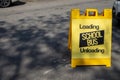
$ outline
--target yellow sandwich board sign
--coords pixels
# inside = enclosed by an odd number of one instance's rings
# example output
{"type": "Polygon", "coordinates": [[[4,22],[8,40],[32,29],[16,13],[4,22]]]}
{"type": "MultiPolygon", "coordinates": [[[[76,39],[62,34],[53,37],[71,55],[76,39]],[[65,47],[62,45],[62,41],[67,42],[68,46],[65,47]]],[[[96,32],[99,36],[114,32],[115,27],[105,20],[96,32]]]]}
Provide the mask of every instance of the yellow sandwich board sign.
{"type": "Polygon", "coordinates": [[[80,10],[78,9],[72,9],[71,13],[71,17],[69,33],[68,47],[71,51],[71,65],[72,67],[76,67],[78,65],[107,65],[105,66],[110,67],[111,65],[111,50],[112,28],[112,10],[110,9],[104,9],[103,13],[99,14],[97,9],[86,9],[86,12],[84,14],[80,14],[80,10]]]}

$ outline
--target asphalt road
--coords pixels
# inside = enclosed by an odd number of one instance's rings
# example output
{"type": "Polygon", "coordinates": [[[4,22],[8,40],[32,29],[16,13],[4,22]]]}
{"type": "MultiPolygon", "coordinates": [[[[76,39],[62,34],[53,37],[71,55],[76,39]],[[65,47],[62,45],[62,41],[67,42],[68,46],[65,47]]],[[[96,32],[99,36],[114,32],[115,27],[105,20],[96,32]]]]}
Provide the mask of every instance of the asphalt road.
{"type": "Polygon", "coordinates": [[[23,3],[25,2],[18,3],[14,3],[11,7],[7,8],[1,8],[0,11],[0,80],[119,80],[120,78],[120,28],[117,24],[117,20],[113,19],[113,23],[112,46],[112,66],[111,68],[107,68],[104,66],[87,66],[89,67],[84,66],[73,69],[70,66],[70,53],[67,47],[68,39],[68,34],[70,15],[70,10],[73,8],[79,8],[83,11],[87,8],[97,8],[100,12],[105,8],[112,8],[113,2],[115,0],[83,0],[85,1],[77,0],[70,0],[72,1],[64,0],[65,1],[55,0],[49,2],[47,0],[40,2],[33,2],[23,3]]]}

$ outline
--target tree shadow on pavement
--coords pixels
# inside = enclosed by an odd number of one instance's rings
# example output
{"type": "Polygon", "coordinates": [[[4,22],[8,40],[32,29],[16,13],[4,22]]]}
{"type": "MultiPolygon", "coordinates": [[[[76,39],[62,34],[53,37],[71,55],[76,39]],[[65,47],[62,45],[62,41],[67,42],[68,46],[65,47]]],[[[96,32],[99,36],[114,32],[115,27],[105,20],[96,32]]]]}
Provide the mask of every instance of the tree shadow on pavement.
{"type": "Polygon", "coordinates": [[[65,66],[66,64],[70,63],[70,54],[68,50],[67,49],[68,28],[69,27],[65,25],[68,24],[69,18],[67,17],[63,17],[59,15],[51,15],[50,19],[44,20],[45,17],[43,16],[38,16],[36,20],[29,17],[28,17],[24,19],[20,19],[18,22],[20,23],[16,25],[6,22],[7,21],[0,21],[0,63],[0,80],[16,80],[20,77],[24,75],[31,70],[34,69],[39,70],[37,69],[42,69],[46,67],[55,68],[57,68],[57,66],[61,65],[65,66]],[[39,24],[40,23],[42,24],[39,24]]]}
{"type": "Polygon", "coordinates": [[[86,80],[107,80],[105,79],[112,80],[118,80],[120,71],[119,58],[120,39],[119,34],[120,34],[120,30],[113,26],[113,45],[112,64],[112,68],[108,69],[104,67],[78,67],[74,69],[70,68],[70,59],[71,55],[67,48],[69,23],[69,16],[66,12],[66,15],[62,16],[63,15],[57,15],[53,14],[49,17],[43,16],[36,16],[35,18],[31,17],[26,17],[17,21],[19,23],[15,24],[9,23],[5,21],[0,21],[0,80],[35,80],[33,79],[40,80],[45,80],[43,79],[50,80],[79,80],[77,79],[86,80]]]}

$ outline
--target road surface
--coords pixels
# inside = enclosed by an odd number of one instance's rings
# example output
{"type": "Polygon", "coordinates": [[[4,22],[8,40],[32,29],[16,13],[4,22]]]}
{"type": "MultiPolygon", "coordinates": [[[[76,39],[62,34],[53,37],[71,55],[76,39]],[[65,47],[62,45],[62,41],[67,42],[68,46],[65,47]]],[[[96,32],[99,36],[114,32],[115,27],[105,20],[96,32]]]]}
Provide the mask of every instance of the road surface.
{"type": "Polygon", "coordinates": [[[7,8],[1,8],[0,11],[0,80],[119,80],[120,78],[120,27],[116,24],[117,22],[114,18],[113,20],[113,24],[112,45],[112,66],[111,68],[107,68],[104,66],[84,67],[78,67],[74,69],[73,70],[70,66],[70,53],[67,47],[68,38],[68,34],[70,15],[70,10],[73,8],[79,8],[83,11],[87,8],[97,8],[100,12],[105,8],[112,8],[113,2],[115,0],[62,0],[64,1],[58,0],[52,0],[51,2],[47,0],[39,2],[31,2],[23,3],[25,2],[18,3],[14,3],[11,7],[7,8]]]}

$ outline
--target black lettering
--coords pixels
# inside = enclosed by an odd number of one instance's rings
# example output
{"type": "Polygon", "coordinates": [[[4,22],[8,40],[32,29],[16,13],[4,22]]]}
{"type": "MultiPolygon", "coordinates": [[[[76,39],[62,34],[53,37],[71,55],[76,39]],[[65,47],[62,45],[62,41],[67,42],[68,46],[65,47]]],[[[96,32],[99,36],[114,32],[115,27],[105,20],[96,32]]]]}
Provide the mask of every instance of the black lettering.
{"type": "Polygon", "coordinates": [[[91,54],[95,53],[99,53],[103,54],[105,52],[104,49],[94,48],[96,49],[84,48],[80,48],[80,53],[93,53],[91,54]]]}
{"type": "Polygon", "coordinates": [[[81,25],[80,23],[79,28],[82,29],[94,29],[99,30],[99,25],[92,25],[94,24],[86,25],[81,25]]]}

